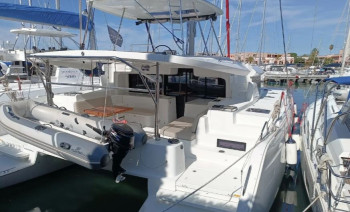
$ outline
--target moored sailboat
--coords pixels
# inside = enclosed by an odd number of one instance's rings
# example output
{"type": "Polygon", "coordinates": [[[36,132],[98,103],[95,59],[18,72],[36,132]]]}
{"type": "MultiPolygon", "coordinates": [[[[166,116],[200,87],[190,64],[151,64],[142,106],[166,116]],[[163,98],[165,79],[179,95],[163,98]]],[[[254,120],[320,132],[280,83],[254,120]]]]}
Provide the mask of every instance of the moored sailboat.
{"type": "Polygon", "coordinates": [[[302,173],[307,193],[314,211],[346,211],[350,210],[349,188],[349,181],[350,177],[349,172],[349,154],[350,150],[348,144],[350,136],[349,129],[349,101],[339,104],[333,94],[331,94],[333,89],[335,89],[340,85],[350,85],[349,77],[340,77],[338,78],[328,78],[323,91],[318,89],[321,85],[317,85],[315,101],[309,105],[303,115],[300,132],[301,136],[301,150],[302,148],[301,161],[302,173]]]}

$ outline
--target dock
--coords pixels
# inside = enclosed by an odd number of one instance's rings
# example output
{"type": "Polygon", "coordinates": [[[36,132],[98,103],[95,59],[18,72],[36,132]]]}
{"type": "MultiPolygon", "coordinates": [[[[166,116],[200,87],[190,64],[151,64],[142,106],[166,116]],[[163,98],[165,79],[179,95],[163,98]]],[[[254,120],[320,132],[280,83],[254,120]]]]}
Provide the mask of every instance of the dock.
{"type": "Polygon", "coordinates": [[[323,80],[329,77],[329,75],[325,75],[305,74],[288,74],[290,75],[284,74],[272,74],[264,73],[261,78],[261,82],[262,81],[266,83],[269,82],[284,83],[288,81],[286,80],[292,81],[295,83],[306,83],[310,84],[318,82],[323,80]]]}

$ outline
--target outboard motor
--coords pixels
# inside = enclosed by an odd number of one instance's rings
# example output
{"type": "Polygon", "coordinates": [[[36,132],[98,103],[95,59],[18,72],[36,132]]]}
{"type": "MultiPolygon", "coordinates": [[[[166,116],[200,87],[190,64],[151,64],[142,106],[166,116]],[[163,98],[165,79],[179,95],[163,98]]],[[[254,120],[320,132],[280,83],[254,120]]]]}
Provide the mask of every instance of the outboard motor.
{"type": "Polygon", "coordinates": [[[119,123],[113,123],[108,134],[108,139],[110,143],[109,146],[109,150],[113,152],[112,159],[113,157],[113,162],[112,169],[114,177],[115,178],[117,183],[118,183],[124,179],[126,178],[121,175],[125,172],[125,169],[124,169],[120,166],[122,161],[125,157],[127,155],[128,151],[134,147],[134,138],[133,129],[129,126],[125,124],[119,123]]]}

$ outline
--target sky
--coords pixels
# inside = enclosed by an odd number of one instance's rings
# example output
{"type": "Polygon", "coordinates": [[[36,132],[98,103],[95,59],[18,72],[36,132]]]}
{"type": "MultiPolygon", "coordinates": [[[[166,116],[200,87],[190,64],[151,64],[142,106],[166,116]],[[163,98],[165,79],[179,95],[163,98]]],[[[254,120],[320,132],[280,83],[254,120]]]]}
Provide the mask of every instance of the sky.
{"type": "MultiPolygon", "coordinates": [[[[298,55],[309,54],[313,48],[319,49],[321,55],[326,55],[332,53],[338,53],[344,46],[348,19],[347,14],[348,0],[282,0],[282,6],[286,51],[298,53],[298,55]],[[334,49],[330,52],[329,47],[333,43],[334,49]]],[[[262,25],[264,5],[264,0],[242,0],[241,10],[238,9],[240,0],[230,0],[231,46],[231,53],[240,52],[255,52],[259,50],[261,36],[263,33],[263,52],[283,53],[283,45],[279,4],[279,0],[266,0],[265,31],[262,33],[262,25]]],[[[147,42],[147,33],[144,25],[136,26],[135,21],[124,19],[121,25],[120,33],[123,37],[124,42],[122,47],[118,47],[117,50],[128,51],[145,51],[147,42]]],[[[121,18],[96,10],[95,15],[95,23],[97,35],[97,41],[98,49],[105,50],[112,50],[113,46],[108,36],[107,25],[109,25],[115,29],[119,28],[121,18]]],[[[155,45],[160,45],[165,44],[179,52],[169,33],[159,25],[151,25],[151,31],[155,45]]],[[[8,41],[14,44],[16,35],[10,33],[10,29],[20,28],[22,23],[5,20],[0,20],[0,45],[4,42],[8,41]]],[[[218,52],[218,48],[211,32],[208,36],[210,22],[200,22],[208,41],[210,52],[218,52]]],[[[61,0],[61,10],[65,10],[74,12],[78,12],[79,4],[79,0],[61,0]]],[[[55,8],[55,0],[32,0],[33,7],[34,6],[55,8]]],[[[200,32],[197,26],[196,45],[195,52],[203,52],[204,46],[201,40],[200,32]]],[[[222,47],[226,53],[226,40],[225,17],[223,17],[221,22],[223,27],[221,38],[222,47]]],[[[215,29],[216,33],[220,38],[219,27],[221,18],[219,16],[215,23],[215,29]]],[[[68,48],[75,49],[77,48],[72,41],[66,40],[63,42],[68,48]]],[[[53,39],[41,39],[42,45],[54,45],[53,39]]],[[[65,29],[64,30],[78,35],[74,39],[79,42],[79,30],[65,29]]],[[[1,3],[14,3],[18,4],[20,0],[0,0],[1,3]]],[[[18,38],[17,47],[23,46],[24,38],[18,38]]],[[[210,2],[220,7],[220,0],[207,0],[210,2]]],[[[22,0],[22,4],[28,4],[28,0],[22,0]]],[[[168,24],[164,25],[169,29],[172,27],[168,24]]],[[[85,2],[83,2],[83,8],[85,8],[85,2]]]]}

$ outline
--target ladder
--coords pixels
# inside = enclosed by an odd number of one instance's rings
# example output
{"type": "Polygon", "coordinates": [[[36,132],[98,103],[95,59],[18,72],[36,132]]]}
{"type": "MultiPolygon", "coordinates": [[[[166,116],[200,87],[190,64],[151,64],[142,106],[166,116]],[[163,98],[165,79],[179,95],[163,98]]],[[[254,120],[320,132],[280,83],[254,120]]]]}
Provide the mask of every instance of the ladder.
{"type": "Polygon", "coordinates": [[[175,42],[178,47],[182,52],[183,55],[184,53],[184,37],[183,28],[182,9],[182,0],[168,0],[169,8],[169,14],[171,26],[171,30],[173,38],[175,42]],[[179,24],[181,26],[176,27],[175,28],[175,24],[179,24]]]}

